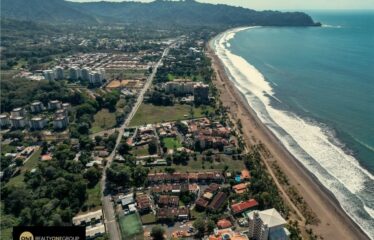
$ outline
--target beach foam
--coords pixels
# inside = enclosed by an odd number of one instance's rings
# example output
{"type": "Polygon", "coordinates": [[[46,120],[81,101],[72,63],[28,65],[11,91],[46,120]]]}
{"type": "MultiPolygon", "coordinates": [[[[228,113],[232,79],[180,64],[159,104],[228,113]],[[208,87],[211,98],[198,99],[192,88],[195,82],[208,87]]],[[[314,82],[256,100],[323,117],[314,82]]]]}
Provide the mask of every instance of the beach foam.
{"type": "Polygon", "coordinates": [[[342,149],[342,146],[329,129],[325,126],[310,120],[304,119],[291,112],[275,109],[271,104],[271,98],[274,98],[274,91],[270,84],[260,72],[243,58],[232,53],[227,48],[227,44],[229,40],[233,38],[237,32],[248,29],[249,28],[239,28],[223,33],[214,40],[213,47],[225,66],[231,80],[239,90],[245,97],[260,119],[277,137],[284,145],[310,172],[314,174],[325,187],[333,193],[349,216],[372,238],[374,238],[374,222],[372,209],[374,205],[371,199],[374,193],[373,185],[374,183],[374,176],[360,166],[357,160],[342,149]]]}

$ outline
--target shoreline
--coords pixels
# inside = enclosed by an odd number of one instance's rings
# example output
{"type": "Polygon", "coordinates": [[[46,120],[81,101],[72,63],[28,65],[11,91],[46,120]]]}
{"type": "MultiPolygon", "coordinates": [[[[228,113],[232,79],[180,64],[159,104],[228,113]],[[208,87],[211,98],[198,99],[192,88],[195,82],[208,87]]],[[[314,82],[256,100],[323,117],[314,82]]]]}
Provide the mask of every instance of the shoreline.
{"type": "Polygon", "coordinates": [[[211,39],[207,45],[209,55],[212,61],[212,65],[217,77],[215,83],[220,92],[224,91],[228,94],[220,95],[221,100],[224,106],[228,108],[232,117],[241,120],[243,127],[243,136],[246,143],[250,145],[259,141],[264,144],[273,156],[272,160],[276,162],[289,179],[291,184],[296,187],[309,206],[316,214],[321,221],[317,226],[309,225],[315,233],[322,236],[326,239],[370,239],[357,223],[353,221],[343,209],[338,201],[333,194],[320,183],[316,176],[311,173],[292,155],[275,135],[260,120],[255,112],[244,98],[242,94],[233,83],[228,76],[224,65],[210,45],[212,40],[211,39]]]}

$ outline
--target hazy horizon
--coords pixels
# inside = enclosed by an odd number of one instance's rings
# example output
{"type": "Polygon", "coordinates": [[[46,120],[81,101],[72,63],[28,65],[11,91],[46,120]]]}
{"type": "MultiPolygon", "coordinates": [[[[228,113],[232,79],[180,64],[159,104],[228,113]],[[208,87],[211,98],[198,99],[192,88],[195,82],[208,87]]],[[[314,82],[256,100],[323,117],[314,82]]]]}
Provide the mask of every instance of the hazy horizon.
{"type": "MultiPolygon", "coordinates": [[[[328,1],[322,0],[318,0],[307,2],[296,0],[269,0],[265,1],[257,0],[252,1],[240,0],[198,0],[198,2],[210,3],[215,4],[226,4],[230,5],[262,10],[267,9],[292,10],[357,10],[374,10],[374,1],[370,0],[358,0],[354,1],[350,0],[334,0],[328,1]]],[[[93,2],[104,1],[102,0],[70,0],[68,1],[81,2],[93,2]]],[[[138,1],[129,0],[135,2],[151,2],[154,0],[136,0],[138,1]]],[[[108,2],[122,2],[125,0],[108,0],[108,2]]]]}

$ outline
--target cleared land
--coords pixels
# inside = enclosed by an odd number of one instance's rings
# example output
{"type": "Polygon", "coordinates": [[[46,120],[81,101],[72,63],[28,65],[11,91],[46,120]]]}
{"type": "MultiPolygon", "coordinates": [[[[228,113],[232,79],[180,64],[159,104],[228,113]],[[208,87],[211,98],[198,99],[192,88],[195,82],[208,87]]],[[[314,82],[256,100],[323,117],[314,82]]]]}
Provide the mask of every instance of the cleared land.
{"type": "Polygon", "coordinates": [[[180,141],[178,139],[174,138],[165,138],[162,140],[166,148],[171,149],[182,147],[182,145],[180,141]]]}
{"type": "MultiPolygon", "coordinates": [[[[219,158],[216,159],[216,156],[212,156],[212,160],[208,161],[207,159],[203,160],[201,156],[198,156],[196,160],[192,159],[191,159],[185,164],[175,164],[173,163],[170,167],[174,168],[176,171],[181,172],[190,172],[203,171],[220,170],[224,170],[226,165],[227,166],[229,171],[237,171],[242,169],[246,167],[245,166],[243,160],[235,160],[230,157],[220,153],[219,158]]],[[[153,168],[157,171],[166,167],[155,167],[153,168]]]]}
{"type": "Polygon", "coordinates": [[[101,110],[95,114],[94,119],[91,130],[92,133],[95,133],[112,128],[116,125],[116,118],[115,113],[111,113],[108,109],[103,109],[101,110]]]}
{"type": "Polygon", "coordinates": [[[88,196],[86,201],[85,204],[89,209],[94,208],[98,206],[101,206],[101,195],[100,188],[100,184],[99,182],[92,188],[87,188],[87,192],[88,196]]]}
{"type": "Polygon", "coordinates": [[[137,213],[133,213],[133,214],[121,216],[119,219],[119,223],[122,236],[122,239],[136,239],[138,240],[143,239],[143,233],[142,224],[139,217],[137,213]]]}
{"type": "Polygon", "coordinates": [[[23,182],[24,178],[24,175],[26,171],[29,171],[36,167],[39,161],[41,154],[42,149],[39,149],[35,151],[27,161],[21,168],[21,170],[20,174],[10,179],[8,183],[7,184],[8,186],[17,187],[21,186],[25,183],[23,182]]]}
{"type": "MultiPolygon", "coordinates": [[[[191,106],[187,105],[176,104],[173,106],[158,106],[151,104],[145,104],[143,103],[138,110],[135,115],[130,124],[130,126],[137,126],[147,124],[151,124],[163,122],[182,120],[194,118],[199,118],[204,116],[203,113],[204,111],[202,107],[192,107],[193,113],[191,116],[191,106]]],[[[207,110],[211,111],[210,107],[207,108],[207,110]]]]}

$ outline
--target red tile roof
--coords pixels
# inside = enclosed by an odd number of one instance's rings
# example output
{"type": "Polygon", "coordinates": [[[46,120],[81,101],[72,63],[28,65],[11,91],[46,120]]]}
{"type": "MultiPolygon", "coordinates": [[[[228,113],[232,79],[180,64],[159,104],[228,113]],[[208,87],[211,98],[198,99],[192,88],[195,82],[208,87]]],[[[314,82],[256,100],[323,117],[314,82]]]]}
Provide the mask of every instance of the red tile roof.
{"type": "Polygon", "coordinates": [[[232,223],[228,220],[226,219],[222,219],[217,222],[217,226],[222,229],[227,228],[228,228],[232,227],[232,223]]]}
{"type": "Polygon", "coordinates": [[[232,205],[231,208],[234,214],[237,214],[245,211],[251,208],[258,206],[258,202],[254,199],[250,199],[250,200],[243,202],[242,202],[235,204],[232,205]]]}

